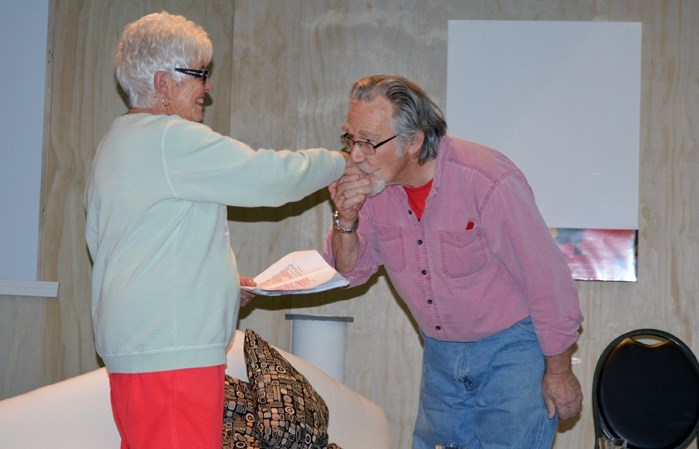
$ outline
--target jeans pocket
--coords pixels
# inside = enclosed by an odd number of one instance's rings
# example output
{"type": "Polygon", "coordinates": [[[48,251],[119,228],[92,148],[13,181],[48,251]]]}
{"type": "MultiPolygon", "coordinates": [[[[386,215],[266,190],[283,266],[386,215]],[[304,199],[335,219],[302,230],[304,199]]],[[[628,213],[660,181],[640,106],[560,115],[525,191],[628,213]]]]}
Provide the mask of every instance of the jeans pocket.
{"type": "Polygon", "coordinates": [[[512,327],[513,329],[518,330],[525,334],[527,336],[536,338],[536,332],[530,317],[528,317],[516,323],[512,327]]]}

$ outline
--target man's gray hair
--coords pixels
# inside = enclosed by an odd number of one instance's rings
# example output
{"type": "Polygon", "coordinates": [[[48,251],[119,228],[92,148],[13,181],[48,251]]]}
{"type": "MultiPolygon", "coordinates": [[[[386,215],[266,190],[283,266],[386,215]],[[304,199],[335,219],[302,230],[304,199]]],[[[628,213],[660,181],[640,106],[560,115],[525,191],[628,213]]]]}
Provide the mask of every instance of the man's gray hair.
{"type": "Polygon", "coordinates": [[[417,84],[403,77],[395,75],[373,75],[362,78],[354,83],[350,92],[350,100],[371,101],[379,94],[389,100],[393,108],[393,123],[394,131],[399,135],[398,139],[404,144],[411,141],[419,131],[423,131],[425,138],[418,156],[418,164],[424,164],[427,160],[436,158],[441,138],[446,134],[447,124],[442,112],[439,108],[417,84]]]}

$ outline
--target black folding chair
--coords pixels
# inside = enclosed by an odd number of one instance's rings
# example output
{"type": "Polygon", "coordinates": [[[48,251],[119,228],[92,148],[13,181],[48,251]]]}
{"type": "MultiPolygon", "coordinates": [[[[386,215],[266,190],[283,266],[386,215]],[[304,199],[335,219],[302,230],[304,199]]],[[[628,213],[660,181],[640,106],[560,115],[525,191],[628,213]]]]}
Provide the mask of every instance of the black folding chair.
{"type": "Polygon", "coordinates": [[[669,333],[654,329],[638,329],[626,333],[613,340],[602,353],[597,363],[594,375],[592,401],[595,425],[595,448],[599,449],[601,437],[612,440],[626,439],[628,449],[677,449],[687,447],[699,432],[699,364],[695,356],[685,343],[669,333]]]}

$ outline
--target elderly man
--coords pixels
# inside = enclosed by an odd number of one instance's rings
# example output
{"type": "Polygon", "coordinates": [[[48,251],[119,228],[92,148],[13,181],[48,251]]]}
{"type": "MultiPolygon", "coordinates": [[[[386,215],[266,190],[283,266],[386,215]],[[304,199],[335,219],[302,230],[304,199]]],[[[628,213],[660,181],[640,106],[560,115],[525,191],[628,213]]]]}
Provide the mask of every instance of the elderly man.
{"type": "Polygon", "coordinates": [[[571,368],[571,354],[582,319],[576,288],[567,266],[538,211],[530,188],[522,172],[504,155],[485,146],[446,135],[446,122],[441,112],[418,85],[400,76],[370,76],[357,81],[351,89],[349,111],[341,138],[356,165],[330,187],[331,197],[337,208],[325,245],[325,257],[354,285],[363,284],[382,266],[419,325],[424,346],[419,408],[413,435],[413,449],[433,449],[437,443],[459,443],[471,448],[550,448],[555,436],[557,420],[571,418],[580,412],[582,396],[580,385],[571,368]]]}

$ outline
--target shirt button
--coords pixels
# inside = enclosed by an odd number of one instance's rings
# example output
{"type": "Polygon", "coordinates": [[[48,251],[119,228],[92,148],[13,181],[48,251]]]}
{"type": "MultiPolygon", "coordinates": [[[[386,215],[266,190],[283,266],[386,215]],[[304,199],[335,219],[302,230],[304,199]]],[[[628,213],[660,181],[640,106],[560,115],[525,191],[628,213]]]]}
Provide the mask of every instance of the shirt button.
{"type": "Polygon", "coordinates": [[[417,239],[417,244],[420,245],[424,244],[423,243],[423,240],[419,239],[418,241],[417,239]]]}
{"type": "Polygon", "coordinates": [[[437,326],[434,328],[438,331],[442,330],[441,329],[441,326],[437,326]]]}
{"type": "Polygon", "coordinates": [[[429,299],[427,301],[428,304],[432,304],[433,302],[433,300],[429,299]]]}
{"type": "Polygon", "coordinates": [[[421,269],[421,273],[424,275],[428,274],[427,273],[427,270],[423,269],[422,271],[421,269]]]}

